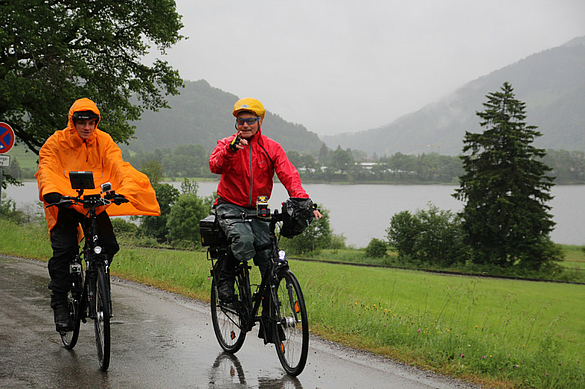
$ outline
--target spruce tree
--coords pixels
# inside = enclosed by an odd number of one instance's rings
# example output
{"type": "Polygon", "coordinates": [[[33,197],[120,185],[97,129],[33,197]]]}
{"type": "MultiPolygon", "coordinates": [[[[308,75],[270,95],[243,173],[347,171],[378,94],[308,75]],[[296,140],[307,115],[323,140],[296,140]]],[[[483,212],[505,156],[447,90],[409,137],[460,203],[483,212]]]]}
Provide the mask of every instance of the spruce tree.
{"type": "Polygon", "coordinates": [[[486,110],[476,113],[481,119],[480,125],[485,128],[483,133],[465,133],[462,160],[465,173],[460,178],[460,185],[453,197],[466,202],[461,214],[467,242],[473,249],[473,262],[501,267],[515,266],[523,269],[540,270],[545,265],[563,259],[559,247],[551,241],[549,235],[555,225],[549,212],[551,208],[546,203],[553,198],[550,192],[554,178],[546,174],[552,170],[541,161],[546,152],[531,145],[541,135],[536,126],[526,125],[525,103],[516,99],[511,85],[506,81],[500,91],[486,95],[488,102],[483,104],[486,110]]]}

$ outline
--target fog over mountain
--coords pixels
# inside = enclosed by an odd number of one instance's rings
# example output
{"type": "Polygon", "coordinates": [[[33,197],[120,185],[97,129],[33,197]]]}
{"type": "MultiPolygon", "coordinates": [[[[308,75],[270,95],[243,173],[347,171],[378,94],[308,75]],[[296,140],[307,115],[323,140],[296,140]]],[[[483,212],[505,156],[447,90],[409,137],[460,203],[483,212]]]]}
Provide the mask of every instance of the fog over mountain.
{"type": "Polygon", "coordinates": [[[578,37],[561,46],[540,52],[468,83],[444,98],[419,110],[378,128],[352,133],[348,133],[322,137],[329,148],[341,147],[361,150],[379,155],[390,155],[398,152],[419,154],[427,152],[437,152],[448,155],[458,155],[461,151],[465,131],[474,132],[483,132],[476,112],[485,110],[482,104],[487,101],[486,94],[499,91],[505,81],[512,84],[517,99],[525,102],[527,115],[526,121],[527,125],[536,125],[543,136],[535,140],[536,147],[571,150],[585,150],[585,37],[578,37]]]}
{"type": "MultiPolygon", "coordinates": [[[[465,131],[482,132],[476,111],[483,111],[487,93],[499,91],[504,82],[511,82],[517,99],[527,103],[527,125],[536,125],[543,136],[537,139],[535,146],[546,148],[585,151],[585,37],[579,37],[561,46],[538,53],[468,83],[444,98],[381,127],[357,132],[320,137],[301,124],[288,122],[268,109],[262,129],[264,134],[280,142],[286,151],[294,150],[316,155],[324,142],[333,150],[339,146],[367,152],[371,156],[374,152],[379,156],[400,152],[404,154],[418,154],[436,152],[446,155],[460,154],[465,131]]],[[[231,109],[239,97],[214,87],[204,80],[186,81],[180,95],[168,97],[170,109],[144,113],[141,120],[136,123],[136,139],[131,142],[131,148],[148,151],[156,149],[171,148],[184,144],[201,144],[210,152],[217,140],[235,132],[231,109]]]]}
{"type": "MultiPolygon", "coordinates": [[[[232,94],[213,87],[205,80],[185,81],[185,88],[180,90],[180,95],[166,97],[171,109],[162,109],[158,112],[144,111],[141,120],[133,123],[136,127],[135,134],[136,138],[130,142],[130,149],[148,151],[167,148],[173,149],[180,145],[193,144],[202,144],[208,152],[212,150],[218,140],[235,133],[235,120],[232,114],[232,108],[239,97],[232,94]]],[[[269,137],[280,142],[285,150],[294,150],[314,154],[319,150],[323,143],[316,134],[307,130],[304,126],[286,121],[279,116],[267,110],[264,122],[262,126],[262,132],[269,137]]]]}

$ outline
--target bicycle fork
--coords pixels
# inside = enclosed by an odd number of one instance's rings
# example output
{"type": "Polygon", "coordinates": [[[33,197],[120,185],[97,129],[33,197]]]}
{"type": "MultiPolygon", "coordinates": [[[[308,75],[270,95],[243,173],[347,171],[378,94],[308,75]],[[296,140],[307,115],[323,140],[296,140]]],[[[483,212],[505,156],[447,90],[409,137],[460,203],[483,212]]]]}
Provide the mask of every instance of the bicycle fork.
{"type": "Polygon", "coordinates": [[[257,311],[253,308],[254,297],[250,296],[251,288],[250,284],[249,271],[251,267],[245,262],[238,267],[236,274],[236,286],[239,293],[239,297],[236,303],[239,304],[239,311],[243,313],[240,318],[242,321],[242,328],[245,332],[249,332],[255,324],[252,313],[257,311]]]}

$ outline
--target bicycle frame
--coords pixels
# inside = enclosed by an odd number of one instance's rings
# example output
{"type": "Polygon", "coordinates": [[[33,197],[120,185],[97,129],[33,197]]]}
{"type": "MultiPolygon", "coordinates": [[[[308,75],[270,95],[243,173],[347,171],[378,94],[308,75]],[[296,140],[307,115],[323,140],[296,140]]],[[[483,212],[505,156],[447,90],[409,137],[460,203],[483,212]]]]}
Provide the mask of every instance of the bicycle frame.
{"type": "MultiPolygon", "coordinates": [[[[245,332],[251,331],[255,324],[261,320],[261,316],[258,315],[262,302],[262,298],[266,293],[266,289],[270,290],[270,298],[275,299],[274,290],[276,273],[282,269],[288,269],[288,264],[285,259],[282,263],[274,262],[266,268],[262,278],[261,284],[253,291],[250,282],[250,276],[249,271],[252,267],[248,263],[248,261],[241,262],[236,269],[236,277],[243,305],[240,309],[246,312],[246,319],[245,332]],[[247,293],[250,292],[251,296],[247,293]]],[[[269,312],[269,318],[274,319],[274,312],[269,312]]]]}
{"type": "MultiPolygon", "coordinates": [[[[95,248],[97,244],[98,237],[97,216],[95,208],[90,206],[89,210],[85,217],[83,224],[89,223],[89,227],[84,225],[84,246],[81,252],[76,256],[76,260],[80,265],[82,257],[86,264],[86,268],[83,286],[83,294],[81,300],[81,319],[85,324],[87,319],[83,315],[89,306],[89,313],[88,317],[95,320],[96,314],[96,308],[93,302],[94,297],[89,287],[92,282],[96,282],[96,266],[103,266],[104,272],[109,280],[109,261],[106,259],[100,261],[95,253],[95,248]]],[[[112,306],[110,301],[110,317],[113,317],[112,306]]],[[[100,197],[99,195],[94,195],[96,199],[100,197]]]]}
{"type": "MultiPolygon", "coordinates": [[[[249,271],[251,268],[247,261],[240,262],[236,268],[236,274],[237,284],[246,283],[238,288],[243,292],[241,297],[243,305],[242,309],[246,312],[246,321],[244,328],[246,332],[251,331],[255,324],[261,320],[258,314],[262,302],[262,298],[267,288],[270,288],[271,294],[271,298],[274,298],[272,288],[269,286],[274,286],[277,273],[283,269],[288,269],[288,262],[285,258],[280,258],[278,252],[279,251],[277,239],[275,232],[276,224],[281,219],[279,213],[271,214],[269,227],[270,235],[270,253],[269,257],[270,263],[264,271],[261,283],[255,291],[252,291],[249,271]]],[[[217,250],[222,252],[215,261],[212,257],[212,268],[215,268],[220,256],[226,256],[228,243],[224,241],[217,250]]],[[[249,221],[250,215],[245,216],[241,215],[243,223],[249,221]]],[[[273,312],[269,312],[272,319],[273,312]]]]}
{"type": "Polygon", "coordinates": [[[84,247],[75,257],[70,266],[70,271],[72,278],[72,287],[68,297],[68,305],[74,324],[73,330],[60,332],[64,346],[70,350],[77,344],[80,327],[80,321],[86,322],[87,317],[94,320],[96,343],[101,371],[107,371],[110,361],[110,318],[113,318],[109,272],[109,259],[102,254],[102,249],[98,241],[97,207],[113,203],[118,204],[129,201],[122,196],[117,195],[112,191],[109,183],[102,184],[102,193],[113,196],[108,198],[99,194],[82,196],[85,189],[93,189],[93,182],[90,172],[76,172],[81,174],[85,181],[75,181],[72,176],[72,187],[78,191],[77,197],[63,196],[59,202],[47,206],[68,206],[72,204],[81,204],[87,210],[82,221],[84,236],[84,247]],[[85,273],[83,270],[82,257],[85,262],[86,268],[85,273]]]}

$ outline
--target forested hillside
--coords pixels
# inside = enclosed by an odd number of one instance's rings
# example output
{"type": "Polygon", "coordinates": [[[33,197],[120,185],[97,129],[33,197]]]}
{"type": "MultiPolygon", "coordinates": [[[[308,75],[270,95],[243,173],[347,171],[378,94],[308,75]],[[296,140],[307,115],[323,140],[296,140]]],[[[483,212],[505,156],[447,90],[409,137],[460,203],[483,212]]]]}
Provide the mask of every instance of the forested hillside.
{"type": "Polygon", "coordinates": [[[527,104],[527,124],[536,125],[543,136],[535,142],[535,146],[548,149],[585,150],[585,66],[585,36],[573,40],[564,45],[535,54],[465,85],[444,99],[429,105],[414,113],[404,116],[389,124],[376,129],[347,134],[342,134],[323,138],[329,147],[333,148],[340,144],[343,149],[348,147],[380,155],[390,155],[397,152],[418,154],[438,151],[442,154],[456,155],[461,152],[464,131],[481,132],[478,118],[475,113],[482,110],[487,94],[498,90],[506,81],[512,84],[517,98],[527,104]]]}
{"type": "MultiPolygon", "coordinates": [[[[166,148],[175,149],[178,145],[195,144],[202,144],[209,153],[218,139],[235,133],[234,118],[231,113],[234,104],[240,97],[210,86],[204,79],[194,82],[185,80],[185,88],[180,90],[180,95],[167,97],[171,109],[164,109],[157,112],[145,111],[140,121],[132,123],[136,126],[136,139],[131,141],[130,148],[134,150],[149,151],[166,148]]],[[[279,142],[286,151],[294,150],[304,153],[317,153],[323,143],[315,133],[310,132],[302,125],[287,122],[277,115],[271,113],[268,105],[262,130],[264,134],[279,142]]]]}

